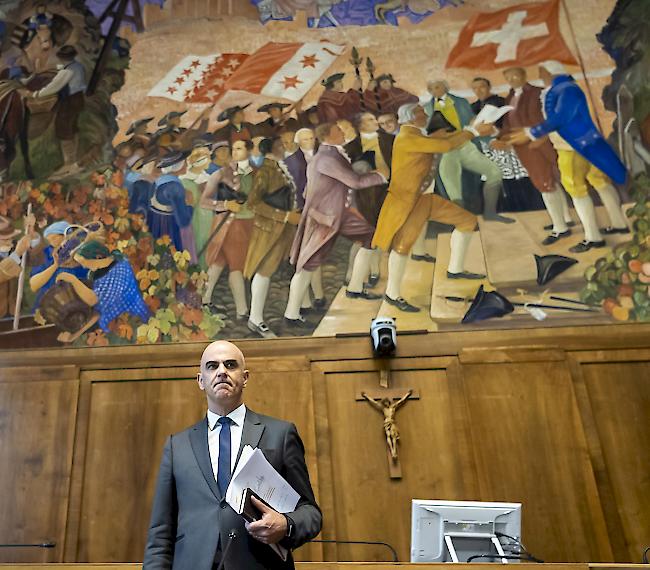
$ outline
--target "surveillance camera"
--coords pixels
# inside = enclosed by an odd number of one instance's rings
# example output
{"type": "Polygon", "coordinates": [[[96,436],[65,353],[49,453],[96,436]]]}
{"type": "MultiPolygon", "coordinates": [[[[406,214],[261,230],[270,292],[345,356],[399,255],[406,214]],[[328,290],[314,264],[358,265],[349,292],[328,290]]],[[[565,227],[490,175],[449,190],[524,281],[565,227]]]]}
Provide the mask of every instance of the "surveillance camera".
{"type": "Polygon", "coordinates": [[[374,352],[376,356],[390,356],[394,354],[396,349],[397,340],[395,319],[388,317],[377,317],[371,321],[370,333],[374,352]]]}

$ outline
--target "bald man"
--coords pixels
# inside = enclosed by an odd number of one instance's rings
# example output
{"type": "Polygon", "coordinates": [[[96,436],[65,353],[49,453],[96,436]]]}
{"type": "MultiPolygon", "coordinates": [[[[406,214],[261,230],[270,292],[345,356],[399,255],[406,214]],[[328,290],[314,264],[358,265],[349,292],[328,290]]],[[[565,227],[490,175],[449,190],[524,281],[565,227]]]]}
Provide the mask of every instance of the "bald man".
{"type": "Polygon", "coordinates": [[[151,520],[144,557],[143,569],[178,569],[211,570],[224,561],[224,569],[279,570],[294,569],[291,552],[285,562],[270,548],[270,544],[279,544],[291,550],[300,546],[317,535],[322,527],[322,516],[313,494],[305,461],[303,444],[294,424],[256,413],[246,407],[243,401],[243,393],[250,378],[243,354],[236,345],[226,341],[218,341],[209,345],[203,353],[197,378],[198,388],[205,392],[208,406],[207,416],[191,427],[168,438],[165,444],[153,504],[151,520]],[[263,515],[259,521],[248,523],[225,502],[226,490],[244,445],[261,449],[267,459],[301,497],[296,508],[292,513],[281,514],[252,499],[263,515]],[[236,536],[225,550],[234,531],[236,536]]]}

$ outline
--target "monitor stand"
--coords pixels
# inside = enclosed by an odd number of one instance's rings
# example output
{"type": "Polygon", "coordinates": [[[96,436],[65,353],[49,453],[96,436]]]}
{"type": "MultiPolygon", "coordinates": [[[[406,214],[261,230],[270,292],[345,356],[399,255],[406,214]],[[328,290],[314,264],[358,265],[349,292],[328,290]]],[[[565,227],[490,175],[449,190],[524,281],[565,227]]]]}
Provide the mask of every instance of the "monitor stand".
{"type": "MultiPolygon", "coordinates": [[[[445,543],[452,559],[452,562],[457,563],[459,562],[458,556],[455,548],[453,544],[452,536],[457,536],[459,535],[445,533],[444,536],[445,543]]],[[[484,538],[489,538],[494,545],[497,552],[500,556],[505,556],[505,553],[496,535],[488,535],[484,538]]],[[[507,558],[501,558],[501,562],[505,564],[509,563],[507,558]]]]}

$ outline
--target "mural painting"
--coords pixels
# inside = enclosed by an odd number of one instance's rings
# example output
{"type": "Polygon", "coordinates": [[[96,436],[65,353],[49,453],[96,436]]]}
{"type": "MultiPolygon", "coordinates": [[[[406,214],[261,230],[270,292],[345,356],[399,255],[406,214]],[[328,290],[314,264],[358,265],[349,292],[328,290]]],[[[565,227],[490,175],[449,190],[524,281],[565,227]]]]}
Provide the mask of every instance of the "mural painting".
{"type": "Polygon", "coordinates": [[[646,82],[650,45],[643,27],[643,0],[551,0],[523,3],[510,0],[256,0],[244,1],[45,0],[2,3],[0,70],[0,341],[1,347],[84,346],[367,332],[372,317],[395,316],[399,330],[459,330],[647,321],[650,317],[649,191],[650,96],[646,82]]]}

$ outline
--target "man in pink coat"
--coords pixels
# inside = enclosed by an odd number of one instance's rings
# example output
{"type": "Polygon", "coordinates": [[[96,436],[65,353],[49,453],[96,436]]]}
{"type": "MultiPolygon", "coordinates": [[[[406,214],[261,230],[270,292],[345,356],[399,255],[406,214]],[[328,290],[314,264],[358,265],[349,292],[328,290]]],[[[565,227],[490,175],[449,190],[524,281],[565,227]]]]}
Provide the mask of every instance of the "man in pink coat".
{"type": "Polygon", "coordinates": [[[300,306],[311,279],[311,273],[322,265],[335,243],[337,236],[342,235],[363,245],[355,259],[351,277],[346,293],[348,298],[374,300],[381,298],[363,289],[363,281],[368,275],[372,251],[371,244],[374,229],[352,205],[353,191],[371,187],[386,183],[385,178],[377,172],[358,174],[353,170],[349,159],[342,147],[345,141],[344,134],[336,124],[326,123],[316,128],[316,136],[321,144],[307,168],[306,200],[299,226],[292,246],[290,259],[296,266],[296,272],[291,282],[289,297],[285,314],[286,323],[293,326],[302,326],[304,322],[300,315],[300,306]]]}

